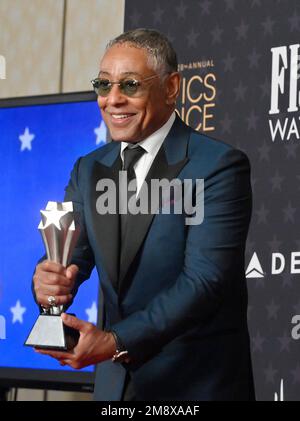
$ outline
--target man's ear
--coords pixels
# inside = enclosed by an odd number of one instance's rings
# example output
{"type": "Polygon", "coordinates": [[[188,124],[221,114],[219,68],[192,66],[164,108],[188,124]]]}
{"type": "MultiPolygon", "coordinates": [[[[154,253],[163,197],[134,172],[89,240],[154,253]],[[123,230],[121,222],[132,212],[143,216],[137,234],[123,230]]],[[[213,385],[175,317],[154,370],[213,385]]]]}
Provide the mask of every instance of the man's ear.
{"type": "Polygon", "coordinates": [[[178,72],[174,72],[169,75],[168,76],[165,82],[166,84],[166,103],[169,105],[174,105],[179,94],[181,77],[179,73],[178,72]]]}

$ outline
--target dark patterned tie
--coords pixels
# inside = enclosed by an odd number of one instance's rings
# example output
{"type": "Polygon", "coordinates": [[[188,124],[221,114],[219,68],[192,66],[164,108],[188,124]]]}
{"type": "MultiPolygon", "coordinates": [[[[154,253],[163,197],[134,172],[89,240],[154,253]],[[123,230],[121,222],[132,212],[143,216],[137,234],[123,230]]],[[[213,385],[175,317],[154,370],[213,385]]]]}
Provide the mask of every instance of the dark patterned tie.
{"type": "MultiPolygon", "coordinates": [[[[124,162],[122,170],[127,172],[127,187],[130,182],[136,178],[135,172],[134,170],[134,166],[141,157],[146,151],[140,146],[135,147],[133,148],[129,148],[128,145],[124,151],[124,162]]],[[[120,214],[121,234],[121,250],[125,246],[127,238],[127,229],[129,212],[124,213],[126,214],[120,214]]],[[[137,191],[130,191],[129,192],[127,188],[127,203],[123,203],[123,208],[128,210],[128,204],[131,197],[135,195],[137,191]]]]}

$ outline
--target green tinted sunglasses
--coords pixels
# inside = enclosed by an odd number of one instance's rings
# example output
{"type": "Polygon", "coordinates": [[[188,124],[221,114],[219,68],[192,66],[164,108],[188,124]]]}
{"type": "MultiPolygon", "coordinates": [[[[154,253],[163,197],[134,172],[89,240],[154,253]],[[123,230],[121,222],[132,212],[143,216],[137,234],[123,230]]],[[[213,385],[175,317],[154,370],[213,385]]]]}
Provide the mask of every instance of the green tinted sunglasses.
{"type": "Polygon", "coordinates": [[[114,84],[118,85],[121,93],[127,96],[133,96],[139,91],[142,82],[150,80],[158,77],[158,75],[154,75],[147,78],[143,79],[139,81],[135,79],[129,78],[124,79],[120,81],[110,81],[109,79],[101,78],[96,78],[91,80],[94,90],[98,96],[104,97],[108,96],[114,84]]]}

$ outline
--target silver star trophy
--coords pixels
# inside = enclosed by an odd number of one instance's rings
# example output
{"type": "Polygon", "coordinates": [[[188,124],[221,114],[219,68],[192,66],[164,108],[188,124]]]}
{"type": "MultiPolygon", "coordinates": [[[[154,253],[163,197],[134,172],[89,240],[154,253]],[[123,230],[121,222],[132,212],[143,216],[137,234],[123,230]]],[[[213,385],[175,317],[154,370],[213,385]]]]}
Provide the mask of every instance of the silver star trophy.
{"type": "MultiPolygon", "coordinates": [[[[70,261],[77,241],[80,234],[80,229],[78,213],[73,212],[73,202],[57,202],[49,201],[45,210],[40,210],[42,219],[38,227],[44,243],[48,260],[59,263],[67,267],[70,261]]],[[[77,344],[79,337],[79,332],[63,324],[61,314],[64,310],[64,306],[55,306],[55,296],[48,296],[49,307],[42,307],[42,311],[31,331],[24,345],[45,349],[61,350],[70,350],[77,344]]]]}

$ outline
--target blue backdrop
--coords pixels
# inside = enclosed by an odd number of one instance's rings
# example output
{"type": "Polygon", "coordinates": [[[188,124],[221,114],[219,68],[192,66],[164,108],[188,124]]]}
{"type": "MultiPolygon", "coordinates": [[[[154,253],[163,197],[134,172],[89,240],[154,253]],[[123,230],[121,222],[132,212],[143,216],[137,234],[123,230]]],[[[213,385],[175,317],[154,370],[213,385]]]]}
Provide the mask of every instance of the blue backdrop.
{"type": "MultiPolygon", "coordinates": [[[[77,158],[104,144],[106,137],[106,131],[96,101],[80,102],[4,108],[0,109],[0,159],[2,171],[0,187],[0,219],[1,223],[0,260],[0,367],[20,367],[24,368],[69,370],[69,368],[60,366],[56,360],[36,354],[34,350],[23,345],[38,315],[38,310],[31,293],[31,279],[37,261],[44,253],[44,248],[40,234],[37,229],[40,219],[40,210],[44,209],[49,200],[62,201],[64,196],[64,189],[68,182],[70,173],[77,158]]],[[[98,276],[93,272],[92,278],[82,286],[70,310],[80,318],[96,323],[97,288],[98,276]]]]}

